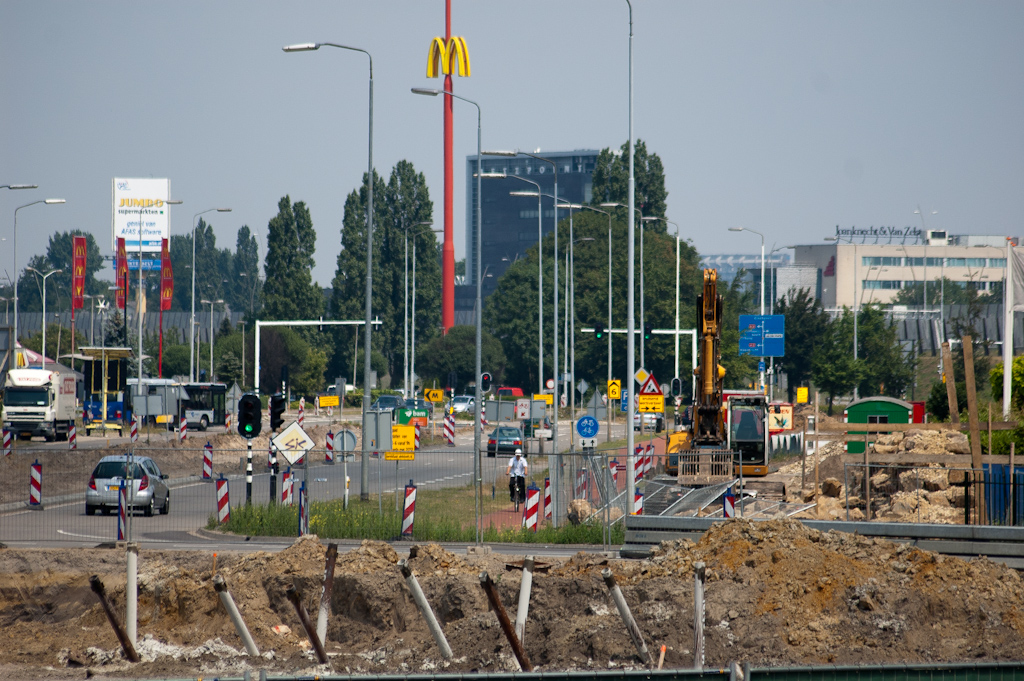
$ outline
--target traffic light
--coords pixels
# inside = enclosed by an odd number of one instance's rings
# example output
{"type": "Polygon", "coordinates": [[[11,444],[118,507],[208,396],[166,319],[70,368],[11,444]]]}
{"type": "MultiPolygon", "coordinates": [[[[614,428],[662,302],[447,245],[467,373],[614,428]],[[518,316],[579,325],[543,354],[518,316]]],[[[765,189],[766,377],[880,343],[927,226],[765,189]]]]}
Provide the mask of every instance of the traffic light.
{"type": "Polygon", "coordinates": [[[671,391],[672,395],[677,397],[682,394],[682,384],[680,378],[677,377],[672,379],[671,386],[671,391]]]}
{"type": "Polygon", "coordinates": [[[238,424],[237,429],[239,434],[246,439],[252,439],[256,437],[260,434],[262,426],[262,407],[260,399],[255,395],[250,393],[242,396],[239,401],[238,406],[238,424]]]}
{"type": "Polygon", "coordinates": [[[490,388],[492,379],[490,373],[484,371],[481,375],[481,392],[488,392],[490,388]]]}
{"type": "Polygon", "coordinates": [[[652,333],[652,325],[649,323],[645,323],[643,331],[644,335],[644,340],[650,340],[652,333]]]}
{"type": "Polygon", "coordinates": [[[282,394],[278,393],[271,396],[269,409],[270,413],[270,426],[272,431],[276,431],[284,422],[283,414],[286,407],[285,397],[282,394]]]}
{"type": "Polygon", "coordinates": [[[594,329],[595,335],[597,339],[602,339],[605,331],[603,324],[598,323],[594,325],[594,329]]]}

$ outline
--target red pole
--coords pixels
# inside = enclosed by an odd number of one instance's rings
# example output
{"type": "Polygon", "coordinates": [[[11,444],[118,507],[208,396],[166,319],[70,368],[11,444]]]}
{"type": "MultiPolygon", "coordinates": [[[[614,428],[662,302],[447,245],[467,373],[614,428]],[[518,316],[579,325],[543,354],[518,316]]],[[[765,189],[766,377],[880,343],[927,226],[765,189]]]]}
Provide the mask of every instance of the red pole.
{"type": "MultiPolygon", "coordinates": [[[[453,175],[453,98],[446,94],[444,98],[444,233],[442,253],[442,326],[445,334],[454,324],[454,273],[455,265],[453,231],[454,180],[453,175]]],[[[445,43],[447,46],[451,37],[451,0],[445,0],[445,43]]],[[[453,92],[453,80],[449,72],[444,79],[444,91],[453,92]]]]}
{"type": "Polygon", "coordinates": [[[162,326],[163,306],[161,301],[159,316],[159,341],[158,364],[158,377],[162,379],[162,353],[163,337],[162,326]]]}

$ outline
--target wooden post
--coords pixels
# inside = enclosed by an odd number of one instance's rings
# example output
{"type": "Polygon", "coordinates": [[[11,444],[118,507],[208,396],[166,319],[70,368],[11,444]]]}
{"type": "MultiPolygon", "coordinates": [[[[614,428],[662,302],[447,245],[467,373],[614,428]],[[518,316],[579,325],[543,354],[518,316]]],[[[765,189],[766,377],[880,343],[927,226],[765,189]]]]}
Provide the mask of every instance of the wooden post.
{"type": "Polygon", "coordinates": [[[870,504],[870,472],[868,446],[868,433],[865,431],[864,438],[864,487],[865,509],[865,519],[870,521],[871,517],[870,504]]]}
{"type": "Polygon", "coordinates": [[[976,469],[977,473],[976,479],[980,484],[975,497],[979,506],[977,517],[979,524],[987,524],[985,505],[984,483],[985,478],[982,466],[982,455],[980,439],[980,427],[978,415],[976,388],[974,372],[972,338],[971,336],[962,336],[962,345],[965,364],[965,377],[968,407],[969,427],[972,461],[972,468],[976,469]]]}
{"type": "Polygon", "coordinates": [[[952,424],[959,424],[959,411],[958,402],[955,384],[955,380],[949,343],[947,341],[942,344],[943,375],[946,385],[949,408],[951,420],[952,424]]]}
{"type": "Polygon", "coordinates": [[[801,447],[801,496],[805,488],[806,476],[806,452],[807,430],[806,417],[805,419],[802,432],[801,447]]]}
{"type": "Polygon", "coordinates": [[[1010,444],[1009,465],[1009,471],[1010,475],[1009,482],[1010,501],[1009,499],[1010,520],[1009,525],[1014,526],[1016,521],[1015,496],[1015,477],[1014,468],[1015,442],[1011,440],[1010,444]]]}

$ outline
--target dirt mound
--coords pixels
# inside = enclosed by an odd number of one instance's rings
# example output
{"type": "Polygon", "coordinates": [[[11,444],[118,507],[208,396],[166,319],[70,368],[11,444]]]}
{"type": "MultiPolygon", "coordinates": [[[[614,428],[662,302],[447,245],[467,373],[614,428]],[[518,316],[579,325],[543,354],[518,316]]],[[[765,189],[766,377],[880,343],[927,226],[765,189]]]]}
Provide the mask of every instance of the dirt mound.
{"type": "MultiPolygon", "coordinates": [[[[514,618],[522,572],[505,568],[515,557],[501,554],[458,556],[435,544],[411,546],[409,562],[455,653],[455,660],[443,661],[396,566],[401,554],[385,543],[368,541],[338,555],[327,640],[329,665],[317,664],[286,591],[294,586],[315,622],[326,550],[316,537],[304,537],[277,554],[222,552],[216,558],[205,552],[142,552],[139,561],[139,649],[144,662],[127,664],[88,584],[90,574],[100,575],[118,615],[124,618],[124,552],[115,550],[0,551],[0,678],[82,678],[84,671],[109,678],[185,677],[244,674],[245,670],[309,675],[447,672],[507,672],[517,668],[479,583],[479,572],[489,572],[510,617],[514,618]],[[249,658],[212,587],[214,571],[222,575],[262,655],[249,658]]],[[[663,543],[647,561],[623,561],[581,552],[566,560],[544,558],[551,569],[535,573],[524,646],[538,671],[642,668],[600,575],[611,567],[650,649],[667,646],[666,668],[692,666],[693,570],[698,560],[707,566],[706,660],[709,667],[725,667],[732,659],[760,665],[998,660],[1024,659],[1024,590],[1017,572],[988,561],[947,558],[893,542],[807,528],[795,520],[731,521],[713,526],[697,543],[683,540],[663,543]]]]}

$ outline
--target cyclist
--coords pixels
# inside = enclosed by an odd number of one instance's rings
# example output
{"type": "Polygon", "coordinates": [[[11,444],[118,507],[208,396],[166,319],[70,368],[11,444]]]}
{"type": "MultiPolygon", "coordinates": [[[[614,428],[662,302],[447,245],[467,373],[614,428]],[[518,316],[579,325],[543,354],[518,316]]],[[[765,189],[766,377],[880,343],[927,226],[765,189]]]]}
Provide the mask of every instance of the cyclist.
{"type": "Polygon", "coordinates": [[[513,457],[509,460],[506,474],[509,478],[510,501],[514,502],[525,501],[526,497],[526,486],[525,479],[528,469],[528,465],[522,454],[522,450],[517,448],[513,457]]]}

